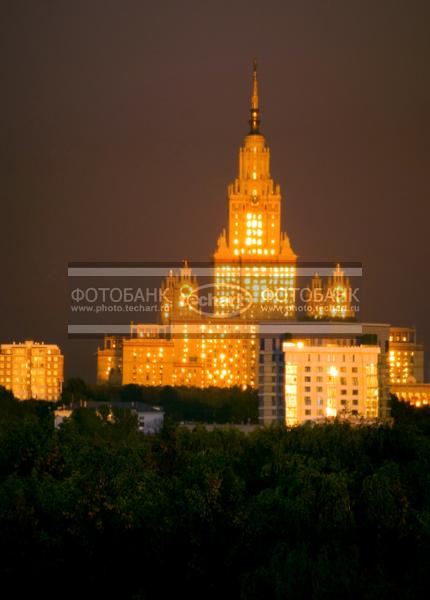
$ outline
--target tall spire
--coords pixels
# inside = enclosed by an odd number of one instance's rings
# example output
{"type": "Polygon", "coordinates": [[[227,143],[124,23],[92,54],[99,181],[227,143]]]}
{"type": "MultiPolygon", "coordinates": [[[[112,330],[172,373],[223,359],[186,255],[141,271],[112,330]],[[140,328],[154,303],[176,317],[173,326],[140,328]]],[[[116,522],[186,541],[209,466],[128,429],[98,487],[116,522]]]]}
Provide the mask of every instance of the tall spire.
{"type": "Polygon", "coordinates": [[[259,108],[258,103],[258,91],[257,70],[257,62],[255,58],[253,61],[253,86],[251,102],[251,108],[253,109],[257,109],[259,108]]]}
{"type": "Polygon", "coordinates": [[[259,99],[258,92],[257,69],[257,62],[254,58],[253,65],[253,78],[252,85],[251,108],[250,110],[251,114],[251,118],[249,122],[250,126],[250,135],[257,135],[260,133],[259,130],[260,119],[259,118],[259,99]]]}

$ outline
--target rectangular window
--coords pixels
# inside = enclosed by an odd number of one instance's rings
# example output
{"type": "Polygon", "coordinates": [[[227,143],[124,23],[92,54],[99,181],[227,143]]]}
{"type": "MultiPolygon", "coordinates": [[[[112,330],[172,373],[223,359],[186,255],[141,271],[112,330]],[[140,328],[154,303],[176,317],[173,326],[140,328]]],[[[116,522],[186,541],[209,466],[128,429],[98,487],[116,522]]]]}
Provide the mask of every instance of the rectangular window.
{"type": "Polygon", "coordinates": [[[305,415],[308,416],[312,415],[311,414],[311,410],[310,409],[306,409],[305,411],[305,415]]]}

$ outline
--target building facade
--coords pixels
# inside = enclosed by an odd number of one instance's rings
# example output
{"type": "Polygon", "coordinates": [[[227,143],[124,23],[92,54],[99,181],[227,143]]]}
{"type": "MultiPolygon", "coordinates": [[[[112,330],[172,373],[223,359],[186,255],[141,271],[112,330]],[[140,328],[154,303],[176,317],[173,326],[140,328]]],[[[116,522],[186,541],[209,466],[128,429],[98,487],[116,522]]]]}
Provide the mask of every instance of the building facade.
{"type": "Polygon", "coordinates": [[[122,345],[123,384],[133,384],[156,386],[170,385],[177,386],[210,387],[210,386],[251,388],[256,387],[257,365],[256,355],[257,349],[257,325],[236,320],[218,322],[207,318],[206,320],[186,321],[176,320],[167,325],[133,325],[130,339],[124,339],[122,345]]]}
{"type": "Polygon", "coordinates": [[[97,349],[97,384],[121,385],[123,376],[123,339],[115,336],[106,336],[103,341],[103,347],[97,349]]]}
{"type": "Polygon", "coordinates": [[[385,337],[388,341],[389,325],[377,324],[363,324],[361,335],[340,334],[303,336],[288,334],[288,325],[281,334],[261,336],[259,343],[259,425],[269,425],[276,422],[291,425],[334,417],[356,419],[386,419],[390,416],[389,403],[389,386],[385,337]]]}
{"type": "Polygon", "coordinates": [[[379,417],[384,420],[389,419],[391,413],[390,406],[390,390],[389,367],[389,347],[390,325],[382,323],[362,323],[362,333],[361,341],[366,344],[373,343],[378,345],[380,350],[378,357],[378,373],[379,395],[379,417]]]}
{"type": "Polygon", "coordinates": [[[285,423],[285,364],[283,347],[283,343],[285,336],[261,336],[259,340],[259,382],[258,386],[259,404],[259,423],[262,425],[270,425],[274,423],[285,423]]]}
{"type": "Polygon", "coordinates": [[[424,382],[424,348],[422,344],[418,344],[416,340],[416,332],[415,328],[409,327],[391,327],[389,339],[389,358],[390,384],[412,384],[424,382]]]}
{"type": "Polygon", "coordinates": [[[378,404],[379,394],[377,362],[380,351],[378,346],[317,346],[298,341],[290,341],[283,344],[285,367],[285,423],[290,426],[313,420],[320,420],[332,417],[338,417],[374,419],[378,418],[378,404]]]}
{"type": "Polygon", "coordinates": [[[389,364],[390,392],[396,396],[400,400],[417,407],[426,406],[430,404],[430,383],[424,383],[424,348],[422,344],[417,343],[416,328],[408,327],[391,327],[389,339],[389,364]]]}
{"type": "Polygon", "coordinates": [[[430,405],[430,383],[411,383],[409,384],[392,384],[390,390],[398,399],[398,400],[406,402],[414,406],[419,407],[430,405]]]}
{"type": "Polygon", "coordinates": [[[63,371],[64,365],[64,359],[60,349],[57,345],[40,343],[31,341],[15,344],[1,344],[0,349],[0,385],[11,391],[17,399],[24,400],[32,399],[56,401],[60,399],[64,377],[63,371]]]}

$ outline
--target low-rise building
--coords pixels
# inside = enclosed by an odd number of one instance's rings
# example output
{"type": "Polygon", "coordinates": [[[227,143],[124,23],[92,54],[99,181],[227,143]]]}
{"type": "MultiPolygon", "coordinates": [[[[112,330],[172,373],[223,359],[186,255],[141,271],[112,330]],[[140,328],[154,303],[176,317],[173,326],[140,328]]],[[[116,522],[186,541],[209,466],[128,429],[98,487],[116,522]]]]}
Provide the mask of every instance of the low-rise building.
{"type": "Polygon", "coordinates": [[[414,406],[418,407],[425,406],[430,404],[430,383],[412,383],[408,384],[393,384],[390,391],[401,401],[407,402],[414,406]]]}
{"type": "Polygon", "coordinates": [[[164,411],[157,407],[150,406],[140,402],[122,402],[116,401],[112,402],[92,401],[84,401],[57,409],[54,413],[56,427],[60,426],[64,420],[71,417],[74,410],[81,408],[96,410],[96,411],[102,407],[107,407],[110,411],[108,418],[111,422],[114,418],[114,409],[127,409],[137,416],[139,431],[146,434],[153,433],[157,433],[161,428],[164,421],[164,411]]]}

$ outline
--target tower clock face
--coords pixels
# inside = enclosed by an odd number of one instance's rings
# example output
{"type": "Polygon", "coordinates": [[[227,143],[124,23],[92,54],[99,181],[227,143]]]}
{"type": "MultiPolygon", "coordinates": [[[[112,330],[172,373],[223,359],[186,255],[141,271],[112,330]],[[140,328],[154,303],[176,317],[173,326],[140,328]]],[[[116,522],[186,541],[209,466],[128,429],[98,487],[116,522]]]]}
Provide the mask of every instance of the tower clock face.
{"type": "Polygon", "coordinates": [[[186,284],[181,287],[180,292],[182,297],[185,298],[189,297],[192,294],[193,290],[191,286],[186,284]]]}
{"type": "Polygon", "coordinates": [[[338,285],[335,289],[335,296],[336,300],[338,303],[342,302],[346,300],[346,291],[344,287],[340,285],[338,285]]]}

